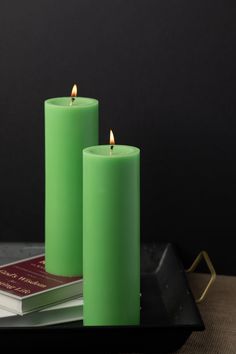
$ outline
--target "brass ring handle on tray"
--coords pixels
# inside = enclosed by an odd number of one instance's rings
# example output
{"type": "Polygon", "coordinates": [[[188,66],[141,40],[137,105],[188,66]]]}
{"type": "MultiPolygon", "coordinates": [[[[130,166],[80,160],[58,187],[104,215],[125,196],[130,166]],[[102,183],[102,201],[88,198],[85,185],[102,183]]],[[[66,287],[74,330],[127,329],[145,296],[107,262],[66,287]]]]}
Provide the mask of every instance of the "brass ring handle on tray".
{"type": "Polygon", "coordinates": [[[206,286],[206,287],[202,293],[199,298],[196,299],[196,303],[200,303],[201,302],[205,299],[208,292],[210,288],[214,282],[216,278],[216,273],[213,265],[207,252],[203,250],[203,251],[200,252],[192,264],[189,269],[186,270],[187,273],[192,273],[194,272],[201,261],[203,259],[204,259],[207,265],[211,275],[210,279],[206,286]]]}

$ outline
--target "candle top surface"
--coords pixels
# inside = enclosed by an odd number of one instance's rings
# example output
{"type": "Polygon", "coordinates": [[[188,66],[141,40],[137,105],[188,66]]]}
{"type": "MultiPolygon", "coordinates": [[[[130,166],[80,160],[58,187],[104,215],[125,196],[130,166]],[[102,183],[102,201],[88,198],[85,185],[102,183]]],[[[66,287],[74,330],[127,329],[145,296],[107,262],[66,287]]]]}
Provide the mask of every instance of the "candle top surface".
{"type": "Polygon", "coordinates": [[[59,97],[55,98],[50,98],[45,101],[45,103],[53,106],[60,107],[64,107],[62,108],[68,107],[74,109],[72,108],[77,108],[79,107],[84,108],[88,107],[95,106],[98,104],[98,100],[92,98],[82,97],[75,97],[73,98],[73,102],[71,105],[72,100],[71,97],[59,97]]]}
{"type": "Polygon", "coordinates": [[[134,155],[138,155],[140,151],[140,149],[139,148],[127,145],[113,145],[113,149],[111,149],[111,145],[99,145],[97,146],[92,146],[84,149],[84,154],[92,155],[107,158],[128,157],[134,155]]]}

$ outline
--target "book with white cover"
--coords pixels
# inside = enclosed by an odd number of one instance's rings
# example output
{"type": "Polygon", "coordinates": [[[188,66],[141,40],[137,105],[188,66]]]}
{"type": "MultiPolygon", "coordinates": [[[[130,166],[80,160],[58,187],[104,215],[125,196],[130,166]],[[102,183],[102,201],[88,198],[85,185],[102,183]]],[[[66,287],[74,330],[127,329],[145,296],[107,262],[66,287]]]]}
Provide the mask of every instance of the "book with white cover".
{"type": "Polygon", "coordinates": [[[78,298],[53,306],[49,307],[40,311],[31,312],[23,316],[14,314],[14,313],[1,309],[0,310],[0,327],[4,328],[9,327],[38,327],[70,322],[82,320],[83,318],[83,298],[78,298]]]}

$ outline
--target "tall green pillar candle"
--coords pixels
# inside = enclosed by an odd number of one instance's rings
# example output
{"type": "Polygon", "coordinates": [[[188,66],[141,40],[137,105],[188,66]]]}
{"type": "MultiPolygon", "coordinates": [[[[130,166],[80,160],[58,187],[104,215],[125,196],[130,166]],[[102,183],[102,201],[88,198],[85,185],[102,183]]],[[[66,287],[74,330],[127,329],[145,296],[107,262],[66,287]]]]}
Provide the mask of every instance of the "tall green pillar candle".
{"type": "Polygon", "coordinates": [[[93,326],[138,325],[140,320],[140,194],[139,149],[135,147],[115,145],[112,151],[109,145],[86,148],[83,153],[83,247],[84,258],[83,260],[84,278],[84,325],[93,326]]]}
{"type": "Polygon", "coordinates": [[[45,245],[46,271],[53,274],[65,276],[69,276],[82,275],[82,149],[98,143],[98,101],[94,99],[81,97],[73,98],[73,102],[69,97],[47,99],[45,102],[45,157],[46,171],[45,182],[46,186],[45,215],[45,245]]]}

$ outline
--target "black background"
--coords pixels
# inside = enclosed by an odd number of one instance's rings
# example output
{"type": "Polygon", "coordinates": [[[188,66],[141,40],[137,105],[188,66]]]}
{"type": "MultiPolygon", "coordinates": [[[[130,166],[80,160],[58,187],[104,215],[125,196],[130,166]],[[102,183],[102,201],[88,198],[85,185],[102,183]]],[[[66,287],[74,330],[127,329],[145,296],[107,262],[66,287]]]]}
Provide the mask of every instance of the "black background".
{"type": "Polygon", "coordinates": [[[177,244],[186,263],[190,263],[199,250],[207,249],[218,272],[236,274],[236,227],[235,223],[236,207],[236,56],[236,7],[233,1],[200,0],[195,2],[184,0],[135,0],[36,1],[1,1],[0,7],[0,241],[44,241],[44,129],[43,100],[50,97],[69,95],[74,82],[78,83],[80,95],[100,99],[100,143],[107,143],[110,130],[112,126],[118,143],[139,146],[142,151],[142,240],[168,240],[177,244]]]}

